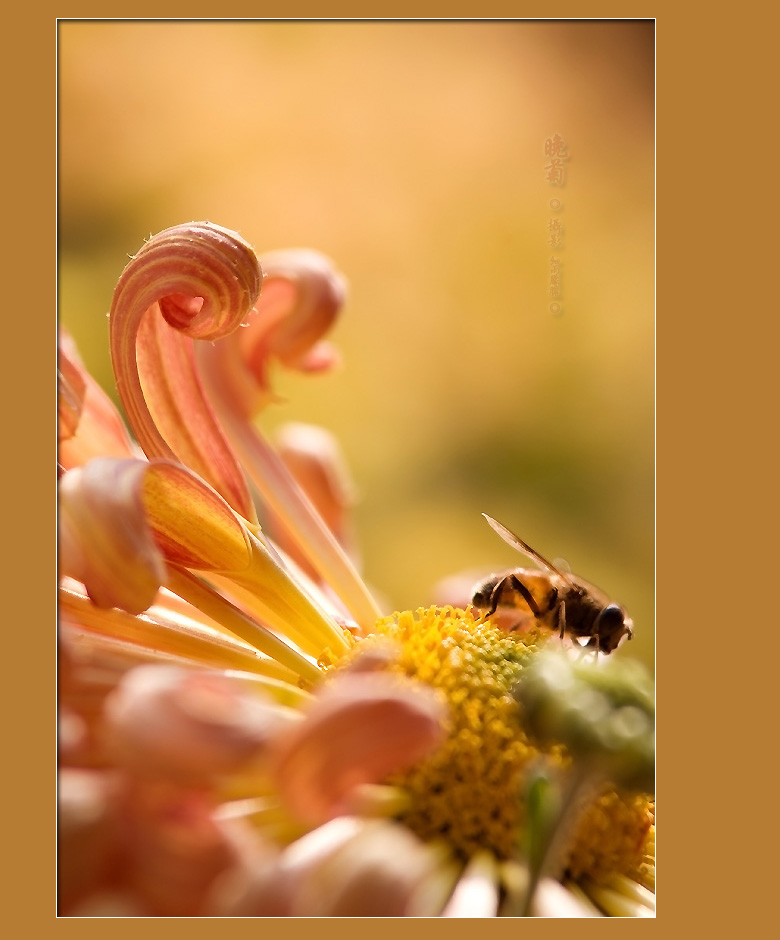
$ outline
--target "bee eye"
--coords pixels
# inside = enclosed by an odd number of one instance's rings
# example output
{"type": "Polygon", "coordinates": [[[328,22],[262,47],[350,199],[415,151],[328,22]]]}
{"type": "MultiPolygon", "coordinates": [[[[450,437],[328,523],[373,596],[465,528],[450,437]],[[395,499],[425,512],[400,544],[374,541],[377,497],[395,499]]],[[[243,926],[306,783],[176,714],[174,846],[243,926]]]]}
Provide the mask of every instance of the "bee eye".
{"type": "Polygon", "coordinates": [[[597,624],[600,631],[604,630],[605,626],[608,630],[618,628],[624,624],[624,613],[622,608],[616,604],[608,604],[601,612],[598,617],[597,624]]]}

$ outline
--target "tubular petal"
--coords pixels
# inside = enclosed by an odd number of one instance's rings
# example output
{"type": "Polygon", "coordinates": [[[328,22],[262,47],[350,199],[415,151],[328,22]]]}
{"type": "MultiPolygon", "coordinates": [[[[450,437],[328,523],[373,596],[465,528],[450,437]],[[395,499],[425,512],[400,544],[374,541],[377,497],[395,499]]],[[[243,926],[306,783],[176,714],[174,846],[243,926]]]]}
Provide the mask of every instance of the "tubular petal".
{"type": "Polygon", "coordinates": [[[298,675],[235,637],[226,630],[220,630],[155,605],[139,616],[133,616],[120,609],[99,610],[73,584],[59,588],[59,609],[70,621],[85,629],[136,644],[141,649],[147,649],[216,668],[236,669],[293,684],[297,683],[298,675]]]}
{"type": "Polygon", "coordinates": [[[244,419],[225,411],[223,415],[223,423],[240,458],[263,500],[282,521],[289,534],[295,541],[299,550],[339,598],[354,620],[367,632],[380,617],[381,613],[350,558],[319,515],[309,499],[292,477],[276,452],[257,429],[244,419]]]}
{"type": "Polygon", "coordinates": [[[240,571],[249,567],[251,554],[248,542],[248,532],[224,500],[200,479],[182,465],[163,461],[154,461],[146,464],[147,469],[143,481],[143,501],[156,539],[167,560],[178,565],[206,570],[240,571]]]}
{"type": "MultiPolygon", "coordinates": [[[[153,461],[141,464],[145,469],[142,488],[144,505],[155,540],[169,563],[173,566],[220,574],[250,594],[262,620],[297,642],[316,657],[327,647],[342,652],[348,648],[339,627],[316,606],[272,552],[248,530],[220,496],[185,467],[165,461],[153,461]]],[[[221,616],[211,612],[213,618],[223,623],[221,616]]],[[[177,587],[170,582],[168,586],[178,594],[177,587]]]]}
{"type": "Polygon", "coordinates": [[[589,881],[582,886],[591,900],[597,904],[608,916],[617,917],[656,917],[654,896],[650,905],[634,896],[626,895],[622,891],[589,881]]]}
{"type": "MultiPolygon", "coordinates": [[[[351,559],[356,562],[355,540],[350,523],[355,489],[334,436],[323,428],[301,423],[288,423],[278,430],[276,437],[279,456],[294,479],[306,495],[327,527],[351,559]]],[[[288,531],[282,520],[272,519],[269,526],[277,545],[289,554],[310,577],[317,578],[317,573],[288,531]]]]}
{"type": "Polygon", "coordinates": [[[499,870],[494,856],[488,852],[479,852],[472,857],[456,887],[442,914],[445,917],[493,917],[497,915],[499,899],[499,870]]]}
{"type": "Polygon", "coordinates": [[[313,703],[306,720],[279,744],[275,772],[282,794],[296,815],[308,822],[319,823],[337,814],[356,786],[381,780],[387,773],[407,767],[429,751],[442,737],[443,708],[438,698],[427,688],[399,681],[399,676],[373,674],[345,674],[326,687],[313,703]]]}
{"type": "Polygon", "coordinates": [[[323,675],[316,664],[228,601],[204,581],[186,570],[171,566],[167,580],[169,588],[210,617],[218,621],[235,635],[310,682],[317,682],[323,675]]]}
{"type": "Polygon", "coordinates": [[[531,911],[532,916],[543,917],[588,917],[599,916],[598,912],[583,902],[559,882],[550,878],[543,878],[538,885],[534,895],[531,911]]]}
{"type": "Polygon", "coordinates": [[[203,344],[196,350],[203,380],[228,439],[263,501],[283,525],[303,556],[338,596],[356,622],[366,632],[381,614],[349,557],[302,488],[295,481],[278,454],[251,421],[252,414],[272,398],[268,376],[269,361],[275,357],[289,367],[313,370],[333,361],[333,357],[318,339],[331,325],[344,296],[343,280],[323,257],[312,252],[292,251],[270,254],[263,263],[266,276],[263,293],[244,329],[210,346],[203,344]]]}
{"type": "Polygon", "coordinates": [[[244,475],[216,421],[193,367],[192,340],[197,339],[213,341],[238,329],[260,293],[261,270],[253,249],[235,233],[206,222],[175,226],[158,234],[145,244],[126,267],[116,286],[110,316],[110,345],[117,387],[136,438],[148,457],[179,458],[211,484],[239,514],[252,523],[257,520],[244,475]]]}
{"type": "Polygon", "coordinates": [[[341,628],[314,604],[295,579],[251,532],[248,536],[251,552],[251,562],[247,570],[239,572],[232,576],[233,581],[254,595],[261,618],[275,627],[318,658],[328,646],[334,652],[345,653],[348,647],[341,628]]]}
{"type": "Polygon", "coordinates": [[[409,914],[423,882],[433,873],[433,858],[413,835],[402,827],[386,821],[377,821],[368,823],[324,862],[309,869],[300,880],[293,895],[292,913],[301,916],[358,917],[397,917],[409,914]]]}

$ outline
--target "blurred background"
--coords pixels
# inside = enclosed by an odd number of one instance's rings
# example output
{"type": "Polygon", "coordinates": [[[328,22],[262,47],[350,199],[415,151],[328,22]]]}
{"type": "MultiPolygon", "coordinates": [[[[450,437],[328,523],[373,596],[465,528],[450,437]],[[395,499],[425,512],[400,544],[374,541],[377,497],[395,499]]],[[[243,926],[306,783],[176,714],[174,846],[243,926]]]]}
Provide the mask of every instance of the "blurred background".
{"type": "Polygon", "coordinates": [[[439,580],[461,570],[498,571],[524,563],[483,521],[480,512],[490,512],[548,558],[561,558],[628,608],[635,622],[635,639],[618,653],[654,664],[654,25],[651,21],[507,22],[59,22],[59,316],[95,377],[113,394],[106,320],[114,285],[130,255],[153,233],[183,221],[207,219],[240,232],[259,252],[304,245],[328,254],[349,281],[349,299],[332,338],[342,350],[343,368],[325,377],[279,376],[278,389],[287,398],[260,419],[269,431],[290,420],[320,424],[337,435],[360,496],[355,515],[366,577],[390,609],[427,605],[439,580]],[[545,143],[558,134],[566,146],[564,185],[550,183],[545,143]],[[560,313],[550,311],[550,257],[561,261],[560,313]],[[559,245],[551,245],[550,221],[557,220],[559,245]]]}

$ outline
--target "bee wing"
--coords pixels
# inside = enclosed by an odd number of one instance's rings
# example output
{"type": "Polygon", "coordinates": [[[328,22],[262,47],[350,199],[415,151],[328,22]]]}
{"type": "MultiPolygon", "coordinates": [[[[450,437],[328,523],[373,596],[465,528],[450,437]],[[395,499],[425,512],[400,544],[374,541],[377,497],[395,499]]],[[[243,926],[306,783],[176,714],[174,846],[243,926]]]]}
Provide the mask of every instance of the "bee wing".
{"type": "Polygon", "coordinates": [[[527,556],[541,566],[564,578],[568,582],[570,579],[567,573],[561,571],[552,563],[546,559],[533,549],[526,543],[495,519],[483,512],[482,514],[486,520],[502,539],[514,548],[527,556]]]}

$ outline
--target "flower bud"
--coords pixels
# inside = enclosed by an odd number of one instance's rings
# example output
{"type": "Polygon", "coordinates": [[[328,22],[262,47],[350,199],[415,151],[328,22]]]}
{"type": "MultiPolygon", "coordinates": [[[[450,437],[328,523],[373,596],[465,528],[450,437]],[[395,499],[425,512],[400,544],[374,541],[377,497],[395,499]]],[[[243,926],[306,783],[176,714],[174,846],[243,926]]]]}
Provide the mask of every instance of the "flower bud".
{"type": "Polygon", "coordinates": [[[654,789],[654,706],[652,686],[645,672],[637,663],[615,660],[604,662],[573,662],[567,655],[544,650],[534,658],[515,689],[515,696],[523,707],[528,730],[544,743],[564,743],[576,760],[627,788],[650,792],[654,789]]]}

